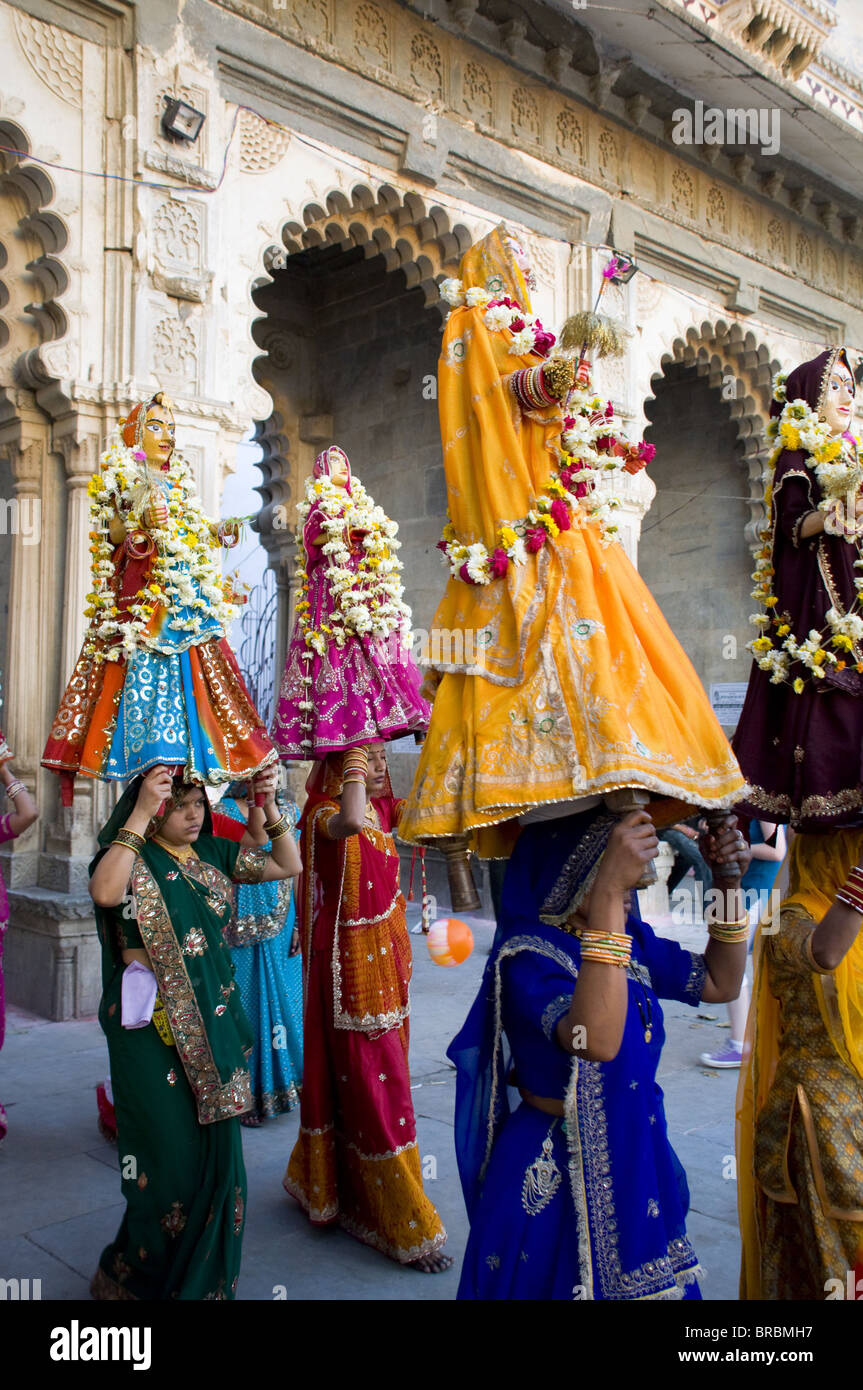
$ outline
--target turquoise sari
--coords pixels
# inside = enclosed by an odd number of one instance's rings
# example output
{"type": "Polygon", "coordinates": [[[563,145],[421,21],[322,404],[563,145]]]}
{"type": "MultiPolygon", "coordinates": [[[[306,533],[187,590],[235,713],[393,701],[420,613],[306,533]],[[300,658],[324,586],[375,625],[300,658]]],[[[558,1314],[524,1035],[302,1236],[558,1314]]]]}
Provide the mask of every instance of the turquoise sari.
{"type": "MultiPolygon", "coordinates": [[[[293,957],[289,952],[296,918],[291,879],[274,883],[234,886],[234,916],[224,934],[230,947],[240,999],[254,1036],[254,1050],[249,1061],[253,1100],[252,1113],[266,1119],[291,1110],[298,1104],[302,1075],[302,958],[299,950],[293,957]]],[[[247,821],[236,802],[227,796],[219,804],[219,810],[244,825],[247,821]]],[[[293,805],[288,808],[296,820],[298,809],[293,805]]]]}

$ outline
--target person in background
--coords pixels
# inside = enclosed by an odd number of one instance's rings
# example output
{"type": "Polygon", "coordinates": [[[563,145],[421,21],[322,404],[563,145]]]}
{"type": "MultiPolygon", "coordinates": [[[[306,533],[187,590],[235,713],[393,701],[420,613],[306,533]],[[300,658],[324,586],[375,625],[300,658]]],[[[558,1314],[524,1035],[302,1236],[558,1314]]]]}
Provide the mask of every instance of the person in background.
{"type": "MultiPolygon", "coordinates": [[[[749,833],[752,858],[748,869],[741,882],[741,888],[746,892],[752,937],[759,921],[769,906],[769,896],[786,853],[786,837],[784,827],[775,823],[753,819],[749,823],[749,833]]],[[[740,996],[727,1005],[730,1034],[728,1044],[711,1053],[701,1053],[700,1062],[706,1066],[719,1069],[739,1068],[742,1060],[743,1044],[750,999],[749,985],[744,973],[740,996]]]]}
{"type": "Polygon", "coordinates": [[[696,882],[700,884],[703,897],[712,886],[712,874],[699,849],[699,832],[688,822],[681,822],[658,833],[658,839],[668,844],[674,853],[675,859],[667,884],[669,898],[690,868],[693,870],[696,882]]]}
{"type": "MultiPolygon", "coordinates": [[[[255,1048],[249,1063],[255,1108],[240,1117],[242,1126],[257,1127],[265,1120],[294,1109],[299,1102],[299,1089],[302,1079],[302,969],[291,879],[268,883],[234,885],[234,915],[223,935],[230,948],[241,1002],[255,1036],[255,1048]]],[[[263,811],[249,798],[247,784],[233,784],[220,804],[219,823],[241,830],[258,818],[263,828],[263,811]]],[[[294,828],[300,815],[293,801],[285,806],[279,797],[279,804],[294,828]]],[[[272,846],[264,830],[263,849],[268,853],[272,846]]]]}
{"type": "MultiPolygon", "coordinates": [[[[0,731],[0,755],[5,751],[8,756],[0,767],[0,780],[5,790],[7,806],[12,808],[0,816],[0,844],[15,839],[31,826],[38,819],[38,812],[35,802],[23,782],[13,776],[10,757],[4,737],[0,731]]],[[[5,1034],[5,1002],[2,967],[3,945],[9,914],[8,903],[4,881],[0,872],[0,1047],[2,1047],[5,1034]]],[[[7,1133],[7,1115],[0,1103],[0,1143],[7,1133]]]]}

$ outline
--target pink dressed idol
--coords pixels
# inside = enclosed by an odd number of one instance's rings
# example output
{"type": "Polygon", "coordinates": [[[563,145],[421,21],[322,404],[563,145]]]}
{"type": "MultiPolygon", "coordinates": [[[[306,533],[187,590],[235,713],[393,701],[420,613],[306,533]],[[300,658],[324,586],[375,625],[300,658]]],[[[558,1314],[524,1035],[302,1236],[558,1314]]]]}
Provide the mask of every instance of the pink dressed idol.
{"type": "Polygon", "coordinates": [[[318,456],[299,511],[297,541],[301,583],[299,600],[271,736],[283,760],[318,758],[380,739],[389,740],[427,727],[431,709],[419,694],[422,678],[411,654],[410,610],[403,602],[396,526],[366,492],[342,449],[333,445],[318,456]]]}

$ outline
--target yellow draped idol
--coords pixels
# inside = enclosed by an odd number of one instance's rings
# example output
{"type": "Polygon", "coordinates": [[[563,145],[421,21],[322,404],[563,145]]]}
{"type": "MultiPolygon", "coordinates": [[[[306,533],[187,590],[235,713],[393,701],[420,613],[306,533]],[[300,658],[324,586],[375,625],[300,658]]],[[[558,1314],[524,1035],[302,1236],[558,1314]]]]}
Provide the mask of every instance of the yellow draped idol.
{"type": "MultiPolygon", "coordinates": [[[[402,816],[399,835],[410,841],[467,833],[483,858],[508,853],[510,838],[495,827],[533,808],[632,786],[709,809],[729,806],[739,799],[745,784],[702,686],[654,600],[618,543],[610,543],[601,523],[578,506],[570,530],[551,529],[549,542],[484,585],[451,576],[431,629],[433,713],[413,789],[402,816]]],[[[534,410],[519,405],[507,379],[514,372],[543,362],[535,352],[515,355],[513,330],[486,327],[484,306],[468,304],[449,313],[437,380],[451,531],[460,543],[496,549],[501,524],[522,521],[537,504],[559,469],[563,412],[557,404],[534,410]]],[[[504,228],[498,228],[465,255],[460,268],[461,284],[509,296],[530,316],[527,287],[504,228]]]]}

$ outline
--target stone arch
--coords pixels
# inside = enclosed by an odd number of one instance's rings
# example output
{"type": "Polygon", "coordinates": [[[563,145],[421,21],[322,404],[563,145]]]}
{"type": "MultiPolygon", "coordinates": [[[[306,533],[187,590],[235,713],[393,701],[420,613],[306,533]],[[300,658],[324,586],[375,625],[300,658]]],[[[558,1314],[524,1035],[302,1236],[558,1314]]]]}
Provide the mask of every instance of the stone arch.
{"type": "Polygon", "coordinates": [[[658,450],[649,472],[657,492],[642,527],[639,555],[641,570],[664,614],[705,685],[743,682],[748,678],[752,559],[763,517],[763,470],[768,451],[766,429],[774,376],[780,365],[754,332],[739,322],[717,319],[690,325],[654,356],[650,392],[643,407],[651,425],[645,436],[658,450]]]}
{"type": "Polygon", "coordinates": [[[749,492],[748,500],[750,519],[746,527],[746,538],[753,552],[757,547],[759,530],[764,519],[762,475],[769,449],[765,428],[769,415],[773,379],[782,366],[764,343],[737,321],[718,320],[690,326],[683,336],[675,338],[670,349],[661,356],[660,369],[651,376],[652,395],[672,364],[694,369],[698,377],[705,378],[709,386],[723,394],[730,416],[736,423],[738,446],[749,492]],[[729,390],[733,378],[734,396],[729,390]]]}
{"type": "Polygon", "coordinates": [[[401,193],[389,184],[381,184],[375,192],[368,184],[356,184],[349,197],[342,189],[332,189],[321,202],[312,200],[303,206],[298,218],[286,221],[281,231],[282,246],[270,246],[263,255],[264,266],[269,275],[284,268],[289,256],[320,247],[362,248],[364,257],[384,256],[387,272],[401,270],[411,288],[421,286],[429,306],[439,303],[437,277],[454,272],[461,257],[471,244],[474,236],[462,223],[451,227],[448,213],[438,205],[429,206],[417,192],[401,193]]]}
{"type": "Polygon", "coordinates": [[[0,206],[0,387],[15,384],[36,390],[63,377],[66,348],[58,346],[68,330],[68,317],[60,301],[69,286],[69,273],[61,257],[68,241],[68,231],[62,219],[51,207],[55,192],[52,180],[41,166],[28,162],[31,142],[20,126],[7,119],[1,119],[0,128],[0,206]]]}
{"type": "Polygon", "coordinates": [[[431,577],[433,542],[429,545],[433,514],[437,537],[445,502],[434,389],[441,326],[445,311],[438,292],[441,279],[457,273],[459,261],[474,239],[474,232],[461,223],[453,225],[445,208],[413,191],[401,191],[389,184],[356,183],[323,191],[296,206],[261,256],[264,272],[251,283],[251,298],[260,315],[250,324],[259,353],[251,364],[255,382],[273,403],[271,413],[256,424],[255,438],[262,451],[258,529],[282,593],[277,640],[277,666],[286,641],[290,610],[295,509],[298,493],[317,450],[337,438],[355,458],[361,478],[406,530],[409,520],[420,555],[417,599],[424,610],[423,587],[439,589],[439,573],[431,577]],[[357,406],[351,415],[333,378],[340,373],[357,406]],[[416,447],[409,447],[406,420],[413,421],[416,447]],[[381,447],[376,457],[370,440],[377,429],[381,447]],[[355,373],[368,388],[360,401],[355,373]],[[359,418],[375,416],[376,426],[359,418]],[[412,491],[407,501],[408,472],[412,491]]]}

